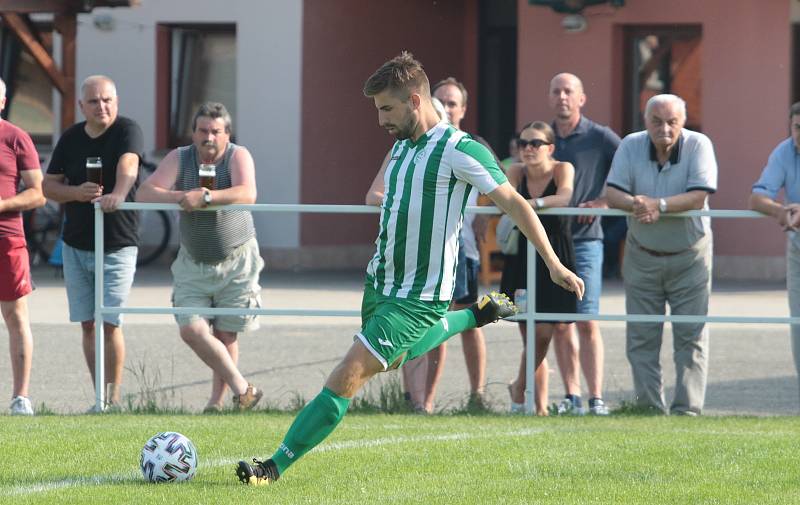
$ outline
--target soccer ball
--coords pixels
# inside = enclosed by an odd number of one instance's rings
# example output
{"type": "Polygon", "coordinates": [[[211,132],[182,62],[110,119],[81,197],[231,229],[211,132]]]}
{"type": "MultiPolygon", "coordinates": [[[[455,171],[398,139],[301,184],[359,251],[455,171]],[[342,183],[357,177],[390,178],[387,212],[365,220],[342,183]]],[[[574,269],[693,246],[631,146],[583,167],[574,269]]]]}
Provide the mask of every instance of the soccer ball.
{"type": "Polygon", "coordinates": [[[145,479],[149,481],[158,483],[162,482],[185,481],[191,479],[195,474],[198,462],[197,452],[192,442],[182,434],[175,432],[161,432],[149,439],[142,449],[140,460],[140,468],[145,479]]]}

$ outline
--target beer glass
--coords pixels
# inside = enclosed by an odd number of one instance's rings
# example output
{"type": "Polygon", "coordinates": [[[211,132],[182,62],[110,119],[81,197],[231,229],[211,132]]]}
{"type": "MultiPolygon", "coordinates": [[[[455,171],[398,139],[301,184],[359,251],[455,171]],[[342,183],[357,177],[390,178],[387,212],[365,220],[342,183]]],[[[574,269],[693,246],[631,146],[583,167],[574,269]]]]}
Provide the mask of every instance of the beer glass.
{"type": "Polygon", "coordinates": [[[87,181],[100,185],[102,185],[102,161],[100,157],[86,157],[86,175],[87,181]]]}
{"type": "Polygon", "coordinates": [[[209,190],[213,190],[215,185],[215,179],[216,173],[214,164],[199,164],[199,176],[200,186],[209,190]]]}

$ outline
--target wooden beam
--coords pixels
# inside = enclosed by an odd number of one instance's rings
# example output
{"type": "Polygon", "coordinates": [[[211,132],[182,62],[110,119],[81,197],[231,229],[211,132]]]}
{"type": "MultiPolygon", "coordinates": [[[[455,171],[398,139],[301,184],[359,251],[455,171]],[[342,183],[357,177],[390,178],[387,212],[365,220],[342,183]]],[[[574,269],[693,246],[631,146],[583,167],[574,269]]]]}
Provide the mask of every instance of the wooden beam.
{"type": "Polygon", "coordinates": [[[67,13],[63,14],[57,14],[54,19],[54,25],[56,30],[61,34],[62,42],[62,64],[61,73],[65,84],[64,89],[61,93],[61,132],[65,131],[68,127],[75,123],[76,85],[76,51],[77,17],[76,13],[67,13]]]}
{"type": "Polygon", "coordinates": [[[100,7],[132,7],[140,5],[141,0],[0,0],[0,13],[11,12],[24,14],[45,12],[48,13],[67,13],[90,12],[95,8],[100,7]]]}
{"type": "Polygon", "coordinates": [[[47,75],[53,84],[63,95],[66,88],[66,81],[56,66],[51,56],[47,51],[34,36],[21,16],[15,13],[5,12],[7,13],[0,13],[6,26],[11,30],[28,50],[47,75]]]}

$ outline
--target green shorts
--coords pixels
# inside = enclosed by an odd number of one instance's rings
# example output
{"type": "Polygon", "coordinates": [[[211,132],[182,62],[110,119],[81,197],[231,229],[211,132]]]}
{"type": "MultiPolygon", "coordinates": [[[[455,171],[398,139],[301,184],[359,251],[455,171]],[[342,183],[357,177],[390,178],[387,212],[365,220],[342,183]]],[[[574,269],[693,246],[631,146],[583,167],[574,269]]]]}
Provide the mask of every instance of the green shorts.
{"type": "Polygon", "coordinates": [[[366,279],[361,311],[362,319],[362,329],[356,336],[381,363],[385,371],[400,358],[434,325],[446,314],[450,302],[442,301],[426,301],[385,296],[375,291],[373,278],[368,275],[366,279]]]}

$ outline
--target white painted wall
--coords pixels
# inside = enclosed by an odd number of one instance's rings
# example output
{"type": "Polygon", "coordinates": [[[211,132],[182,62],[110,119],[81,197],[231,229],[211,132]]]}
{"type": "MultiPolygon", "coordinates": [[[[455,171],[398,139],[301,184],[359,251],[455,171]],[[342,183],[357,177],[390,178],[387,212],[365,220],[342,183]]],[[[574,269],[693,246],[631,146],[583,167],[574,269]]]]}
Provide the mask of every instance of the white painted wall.
{"type": "MultiPolygon", "coordinates": [[[[237,28],[237,110],[232,112],[237,133],[237,142],[247,147],[255,159],[257,173],[258,203],[299,203],[301,107],[302,2],[295,0],[228,0],[223,4],[208,0],[142,0],[139,7],[128,9],[99,9],[78,17],[77,87],[85,76],[100,73],[115,79],[120,97],[120,113],[136,120],[144,130],[146,151],[152,151],[155,140],[155,84],[156,44],[155,27],[157,23],[235,23],[237,28]],[[98,30],[93,23],[96,16],[112,16],[115,27],[109,31],[98,30]]],[[[294,247],[299,246],[299,218],[298,214],[256,213],[254,217],[261,248],[294,247]]],[[[82,117],[76,106],[76,118],[82,117]]]]}

